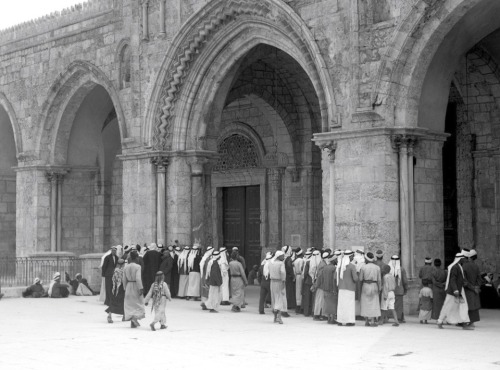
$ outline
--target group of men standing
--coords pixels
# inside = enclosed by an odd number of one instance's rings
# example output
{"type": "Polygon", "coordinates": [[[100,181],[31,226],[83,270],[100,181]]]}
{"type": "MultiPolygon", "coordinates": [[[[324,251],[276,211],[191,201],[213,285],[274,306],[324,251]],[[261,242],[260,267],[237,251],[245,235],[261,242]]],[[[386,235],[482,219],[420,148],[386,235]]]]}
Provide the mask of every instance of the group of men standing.
{"type": "Polygon", "coordinates": [[[312,315],[314,320],[326,320],[330,324],[353,326],[358,315],[364,317],[366,326],[376,326],[384,321],[377,320],[382,317],[381,304],[392,296],[392,305],[382,307],[383,311],[394,310],[396,322],[405,322],[403,310],[403,298],[408,288],[406,273],[400,264],[399,256],[393,256],[388,265],[383,262],[383,251],[377,251],[376,256],[370,252],[365,255],[363,248],[359,247],[355,252],[350,250],[317,250],[310,248],[304,253],[299,247],[294,250],[289,246],[285,246],[280,250],[267,254],[260,267],[259,279],[261,286],[259,313],[263,315],[267,297],[270,296],[276,323],[282,323],[282,317],[289,317],[288,309],[295,309],[297,314],[302,313],[307,317],[312,315]],[[383,296],[384,281],[383,280],[384,270],[390,275],[393,282],[388,292],[383,296]]]}

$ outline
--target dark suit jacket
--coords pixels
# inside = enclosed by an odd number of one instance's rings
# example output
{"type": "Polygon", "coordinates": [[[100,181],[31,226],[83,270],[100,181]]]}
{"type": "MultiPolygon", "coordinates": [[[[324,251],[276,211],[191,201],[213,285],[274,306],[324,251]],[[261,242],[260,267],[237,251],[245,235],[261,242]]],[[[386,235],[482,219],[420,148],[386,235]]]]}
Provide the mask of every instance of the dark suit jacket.
{"type": "Polygon", "coordinates": [[[103,264],[101,272],[102,277],[112,277],[114,273],[115,268],[117,264],[118,258],[117,256],[113,256],[113,254],[110,254],[105,257],[103,264]]]}

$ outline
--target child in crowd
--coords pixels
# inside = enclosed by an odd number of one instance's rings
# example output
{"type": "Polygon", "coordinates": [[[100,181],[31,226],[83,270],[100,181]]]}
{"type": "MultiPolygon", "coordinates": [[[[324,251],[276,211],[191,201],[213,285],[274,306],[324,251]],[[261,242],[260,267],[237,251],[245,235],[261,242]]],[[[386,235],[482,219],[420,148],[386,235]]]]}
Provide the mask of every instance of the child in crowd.
{"type": "Polygon", "coordinates": [[[429,287],[431,282],[427,279],[422,280],[423,287],[420,291],[419,296],[419,319],[421,324],[427,324],[431,318],[432,312],[432,305],[433,295],[432,291],[429,287]]]}
{"type": "Polygon", "coordinates": [[[397,316],[394,305],[395,303],[395,295],[394,291],[396,287],[396,282],[394,276],[388,272],[390,272],[390,265],[384,265],[382,269],[383,282],[383,286],[381,300],[381,317],[378,325],[388,322],[388,311],[391,311],[393,317],[395,321],[392,325],[396,327],[399,326],[399,322],[397,316]]]}
{"type": "Polygon", "coordinates": [[[150,290],[145,298],[145,305],[147,306],[151,298],[152,302],[152,312],[154,308],[155,315],[153,321],[150,325],[152,331],[155,331],[155,325],[158,321],[161,324],[160,329],[166,329],[166,315],[165,311],[167,299],[171,302],[171,295],[168,286],[164,281],[164,275],[162,271],[158,271],[156,274],[155,281],[151,286],[150,290]]]}

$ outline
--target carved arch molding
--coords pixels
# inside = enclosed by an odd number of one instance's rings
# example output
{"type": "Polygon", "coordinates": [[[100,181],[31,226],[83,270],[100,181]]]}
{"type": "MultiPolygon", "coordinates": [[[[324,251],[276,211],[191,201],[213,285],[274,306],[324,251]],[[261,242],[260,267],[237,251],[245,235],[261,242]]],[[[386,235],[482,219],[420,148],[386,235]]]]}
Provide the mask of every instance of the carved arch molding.
{"type": "MultiPolygon", "coordinates": [[[[161,86],[159,97],[159,106],[154,114],[154,118],[152,137],[152,147],[157,150],[171,150],[171,140],[172,136],[175,105],[181,95],[180,93],[190,68],[201,52],[220,30],[229,24],[241,18],[250,16],[270,21],[282,28],[289,36],[297,42],[302,50],[310,50],[310,46],[303,38],[306,27],[298,23],[297,19],[292,16],[292,10],[283,10],[284,3],[278,6],[278,0],[220,0],[208,11],[201,16],[191,31],[185,32],[182,39],[173,53],[173,57],[166,67],[167,72],[161,86]]],[[[317,64],[313,57],[309,53],[305,56],[313,65],[317,64]]],[[[314,70],[316,80],[321,84],[321,78],[314,70]]],[[[325,65],[321,60],[320,64],[325,65]]]]}

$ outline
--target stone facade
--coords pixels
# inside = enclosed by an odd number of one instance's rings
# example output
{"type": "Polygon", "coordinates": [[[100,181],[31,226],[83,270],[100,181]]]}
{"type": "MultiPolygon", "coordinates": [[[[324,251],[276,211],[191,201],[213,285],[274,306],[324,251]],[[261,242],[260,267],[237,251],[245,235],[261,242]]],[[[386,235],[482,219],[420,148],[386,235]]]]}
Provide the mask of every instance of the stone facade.
{"type": "Polygon", "coordinates": [[[0,163],[0,227],[5,238],[0,247],[7,254],[23,256],[38,252],[68,251],[78,255],[104,251],[111,245],[150,242],[223,245],[222,214],[223,187],[259,185],[261,217],[260,237],[262,252],[284,244],[339,248],[363,245],[368,250],[399,254],[411,278],[416,277],[425,257],[446,258],[460,247],[476,247],[483,271],[497,272],[500,267],[500,77],[496,64],[500,3],[487,0],[188,0],[94,0],[0,32],[0,129],[14,146],[2,145],[2,157],[11,159],[0,163]],[[226,171],[217,167],[223,140],[238,134],[253,144],[257,160],[249,169],[243,163],[226,171]],[[454,164],[443,162],[443,144],[448,138],[445,122],[454,115],[452,139],[456,141],[454,164]],[[452,203],[443,202],[443,191],[451,186],[457,193],[452,203]],[[456,226],[448,230],[447,217],[454,217],[456,226]],[[448,172],[457,174],[451,184],[448,172]],[[51,183],[54,173],[62,178],[51,183]]]}

